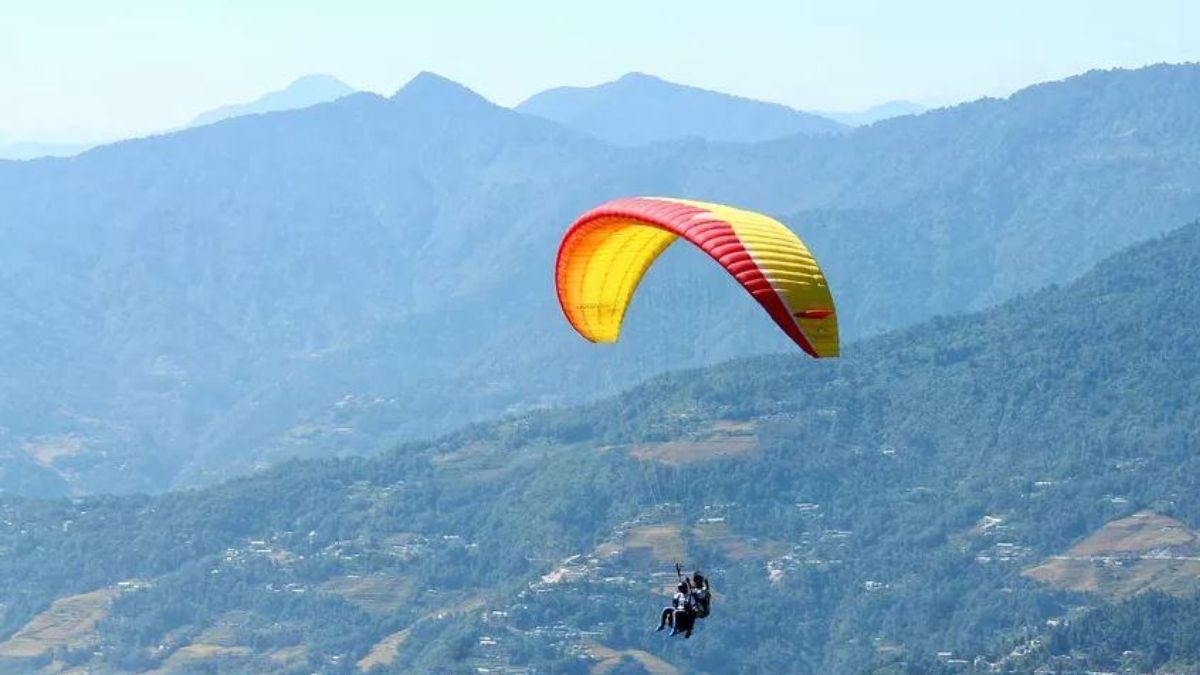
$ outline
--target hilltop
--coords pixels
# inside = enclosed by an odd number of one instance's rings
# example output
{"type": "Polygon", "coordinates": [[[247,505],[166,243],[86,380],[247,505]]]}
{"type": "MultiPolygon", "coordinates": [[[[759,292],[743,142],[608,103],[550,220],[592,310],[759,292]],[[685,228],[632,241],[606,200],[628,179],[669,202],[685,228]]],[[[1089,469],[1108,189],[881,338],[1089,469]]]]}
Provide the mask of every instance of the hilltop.
{"type": "Polygon", "coordinates": [[[795,134],[830,134],[847,130],[842,124],[821,116],[796,110],[780,104],[764,102],[674,83],[644,73],[628,73],[617,80],[590,87],[559,87],[536,94],[517,106],[516,111],[548,119],[615,144],[629,146],[689,138],[723,141],[750,142],[772,140],[795,134]]]}
{"type": "Polygon", "coordinates": [[[317,104],[329,102],[356,92],[350,86],[330,75],[315,74],[300,77],[282,89],[266,93],[250,102],[225,105],[199,114],[187,125],[192,127],[206,125],[240,116],[306,108],[317,104]]]}

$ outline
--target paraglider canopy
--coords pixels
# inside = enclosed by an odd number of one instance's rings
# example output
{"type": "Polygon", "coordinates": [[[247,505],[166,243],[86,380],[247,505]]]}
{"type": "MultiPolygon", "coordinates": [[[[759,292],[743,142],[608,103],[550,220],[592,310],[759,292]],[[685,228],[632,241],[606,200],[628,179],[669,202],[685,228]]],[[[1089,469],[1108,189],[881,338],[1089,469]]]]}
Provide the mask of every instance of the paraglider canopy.
{"type": "Polygon", "coordinates": [[[583,337],[594,342],[616,342],[625,313],[641,278],[661,253],[677,239],[683,239],[703,250],[737,280],[777,324],[799,347],[814,358],[837,357],[839,349],[836,312],[826,278],[809,250],[791,230],[769,216],[724,205],[671,198],[618,198],[589,210],[577,219],[561,241],[556,266],[556,284],[560,305],[568,321],[583,337]]]}

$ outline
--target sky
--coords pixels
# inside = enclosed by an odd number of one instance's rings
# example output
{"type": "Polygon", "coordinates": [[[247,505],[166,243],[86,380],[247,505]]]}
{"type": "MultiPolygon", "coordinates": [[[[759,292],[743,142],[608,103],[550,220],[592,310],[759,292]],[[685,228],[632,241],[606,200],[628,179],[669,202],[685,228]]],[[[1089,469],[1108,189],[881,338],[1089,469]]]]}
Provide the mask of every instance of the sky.
{"type": "Polygon", "coordinates": [[[197,114],[220,105],[251,100],[308,73],[329,73],[357,88],[390,94],[419,71],[433,71],[462,83],[501,105],[513,105],[534,93],[554,86],[598,84],[634,70],[670,80],[812,110],[854,110],[890,100],[906,99],[937,106],[1010,93],[1024,86],[1098,68],[1135,67],[1152,63],[1200,61],[1200,0],[833,0],[813,1],[607,0],[603,2],[419,0],[0,0],[0,137],[47,140],[124,137],[183,125],[197,114]]]}

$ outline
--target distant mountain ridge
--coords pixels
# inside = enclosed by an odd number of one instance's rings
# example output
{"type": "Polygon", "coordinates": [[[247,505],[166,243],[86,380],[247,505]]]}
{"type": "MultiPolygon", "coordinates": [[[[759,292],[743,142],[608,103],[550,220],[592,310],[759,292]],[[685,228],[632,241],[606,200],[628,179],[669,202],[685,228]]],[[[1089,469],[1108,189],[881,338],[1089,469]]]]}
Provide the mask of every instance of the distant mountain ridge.
{"type": "Polygon", "coordinates": [[[76,155],[92,147],[92,143],[28,141],[17,141],[9,143],[0,142],[0,160],[26,160],[44,157],[67,157],[76,155]]]}
{"type": "Polygon", "coordinates": [[[68,127],[25,132],[19,135],[0,133],[0,160],[26,160],[44,157],[67,157],[76,155],[92,147],[108,141],[105,135],[87,128],[75,127],[68,127]]]}
{"type": "Polygon", "coordinates": [[[717,141],[752,142],[770,140],[798,133],[817,134],[837,133],[845,129],[840,124],[812,114],[792,109],[780,104],[760,101],[673,83],[642,73],[629,73],[614,81],[590,87],[558,87],[535,95],[515,107],[517,111],[546,118],[612,143],[628,146],[688,138],[699,138],[717,141]]]}
{"type": "Polygon", "coordinates": [[[667,370],[701,366],[734,356],[791,349],[756,306],[700,253],[673,246],[651,271],[631,308],[620,344],[600,347],[580,341],[561,320],[552,289],[553,256],[560,236],[576,214],[619,194],[681,195],[730,203],[776,215],[802,235],[829,275],[847,342],[944,314],[982,308],[1049,284],[1069,281],[1112,252],[1198,215],[1200,200],[1200,66],[1162,66],[1130,71],[1102,71],[1026,89],[1005,100],[985,100],[833,135],[800,135],[754,144],[685,141],[634,148],[618,147],[537,117],[503,108],[444,78],[423,74],[389,99],[364,92],[303,110],[245,116],[181,132],[105,146],[69,160],[0,163],[0,373],[0,488],[34,495],[151,490],[202,483],[295,457],[366,453],[398,440],[424,438],[488,416],[593,399],[667,370]]]}
{"type": "MultiPolygon", "coordinates": [[[[331,101],[356,91],[333,76],[325,75],[308,75],[297,79],[283,89],[267,93],[251,102],[227,105],[199,114],[187,126],[201,126],[243,115],[291,110],[331,101]]],[[[69,157],[77,155],[93,147],[115,141],[105,140],[21,140],[6,139],[0,135],[0,160],[27,160],[45,157],[69,157]]]]}
{"type": "Polygon", "coordinates": [[[860,126],[869,125],[887,119],[903,116],[920,114],[929,110],[927,106],[907,100],[899,100],[882,103],[859,111],[827,112],[815,111],[814,113],[850,126],[860,126]]]}
{"type": "Polygon", "coordinates": [[[298,109],[321,103],[332,101],[355,92],[355,90],[333,76],[317,74],[300,77],[281,90],[269,92],[250,102],[225,105],[197,115],[188,125],[193,127],[211,124],[222,120],[249,114],[257,114],[298,109]]]}

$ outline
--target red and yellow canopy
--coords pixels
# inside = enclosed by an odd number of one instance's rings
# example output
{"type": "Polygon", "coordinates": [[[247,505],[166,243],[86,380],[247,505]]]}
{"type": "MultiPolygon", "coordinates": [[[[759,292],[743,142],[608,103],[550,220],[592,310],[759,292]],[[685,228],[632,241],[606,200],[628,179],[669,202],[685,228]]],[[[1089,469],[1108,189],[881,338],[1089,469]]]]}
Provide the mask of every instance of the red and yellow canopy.
{"type": "Polygon", "coordinates": [[[668,246],[680,237],[703,250],[733,276],[761,305],[782,330],[806,352],[816,358],[838,356],[839,345],[835,307],[823,273],[808,249],[790,229],[768,216],[723,205],[677,198],[618,198],[590,210],[577,219],[561,241],[556,266],[556,283],[560,305],[569,322],[583,337],[594,342],[616,342],[627,307],[645,272],[668,246]]]}

